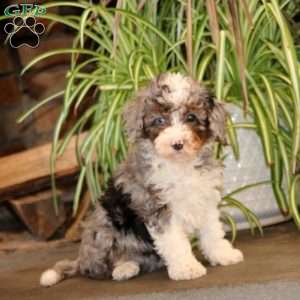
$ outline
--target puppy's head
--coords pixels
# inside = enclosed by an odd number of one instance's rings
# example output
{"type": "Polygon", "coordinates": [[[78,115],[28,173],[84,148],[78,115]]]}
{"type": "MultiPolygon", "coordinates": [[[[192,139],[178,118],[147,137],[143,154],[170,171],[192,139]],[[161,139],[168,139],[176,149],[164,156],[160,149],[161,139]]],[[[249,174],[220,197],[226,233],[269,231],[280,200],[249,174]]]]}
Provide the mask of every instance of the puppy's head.
{"type": "Polygon", "coordinates": [[[188,77],[185,77],[179,74],[167,73],[161,75],[154,79],[148,87],[138,93],[136,99],[128,104],[124,112],[125,126],[130,142],[134,143],[141,139],[146,139],[152,142],[158,154],[166,158],[178,160],[189,160],[195,158],[207,142],[215,140],[226,143],[225,130],[226,113],[222,104],[216,102],[205,87],[188,77]]]}

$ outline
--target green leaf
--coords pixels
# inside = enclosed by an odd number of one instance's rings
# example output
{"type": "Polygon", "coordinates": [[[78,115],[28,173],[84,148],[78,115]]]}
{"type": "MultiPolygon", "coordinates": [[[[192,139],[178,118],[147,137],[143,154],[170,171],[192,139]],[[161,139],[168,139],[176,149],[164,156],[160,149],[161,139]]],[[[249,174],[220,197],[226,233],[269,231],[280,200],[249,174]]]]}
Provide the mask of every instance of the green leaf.
{"type": "Polygon", "coordinates": [[[290,212],[298,228],[300,229],[300,221],[299,204],[297,198],[298,200],[298,195],[297,191],[299,184],[300,175],[298,174],[293,178],[290,190],[289,192],[290,196],[290,212]]]}
{"type": "Polygon", "coordinates": [[[35,105],[20,117],[17,121],[17,123],[21,123],[27,118],[34,112],[46,104],[59,97],[63,95],[64,93],[64,91],[60,91],[42,100],[37,104],[35,105]]]}
{"type": "Polygon", "coordinates": [[[297,156],[299,151],[300,145],[300,87],[299,64],[293,40],[288,26],[286,21],[283,16],[277,0],[271,0],[269,6],[281,30],[282,44],[284,51],[289,70],[289,74],[292,82],[293,90],[294,115],[293,124],[293,137],[292,156],[291,165],[293,172],[295,172],[297,163],[297,156]]]}

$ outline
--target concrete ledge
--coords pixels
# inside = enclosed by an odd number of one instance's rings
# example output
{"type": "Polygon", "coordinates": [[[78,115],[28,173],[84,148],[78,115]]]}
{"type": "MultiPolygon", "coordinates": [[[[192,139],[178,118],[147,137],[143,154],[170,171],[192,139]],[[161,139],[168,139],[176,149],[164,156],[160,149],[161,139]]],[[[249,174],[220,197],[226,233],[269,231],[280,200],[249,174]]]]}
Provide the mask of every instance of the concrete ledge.
{"type": "MultiPolygon", "coordinates": [[[[124,300],[174,300],[194,300],[198,299],[205,300],[284,300],[282,299],[291,300],[299,300],[300,288],[300,282],[285,282],[277,281],[275,282],[270,282],[263,284],[247,284],[240,286],[231,286],[210,288],[194,289],[172,292],[156,293],[144,295],[128,296],[122,296],[113,299],[124,300]]],[[[88,298],[95,300],[101,299],[96,297],[97,298],[88,298]]],[[[112,299],[112,298],[100,298],[105,300],[112,299]]]]}

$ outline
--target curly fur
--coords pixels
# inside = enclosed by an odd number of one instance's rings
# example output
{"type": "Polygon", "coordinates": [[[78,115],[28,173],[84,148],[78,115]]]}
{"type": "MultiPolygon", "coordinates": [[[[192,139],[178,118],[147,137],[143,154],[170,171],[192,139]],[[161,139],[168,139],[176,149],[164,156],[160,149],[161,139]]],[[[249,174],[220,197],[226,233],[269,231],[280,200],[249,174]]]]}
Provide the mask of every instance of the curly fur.
{"type": "Polygon", "coordinates": [[[58,263],[41,277],[41,285],[48,286],[54,284],[66,277],[82,274],[94,278],[112,278],[116,280],[129,279],[141,272],[149,272],[166,265],[170,279],[177,280],[190,279],[200,277],[206,273],[206,268],[193,256],[189,238],[196,235],[199,239],[198,247],[212,264],[226,265],[242,261],[243,257],[242,253],[225,240],[218,207],[221,197],[220,191],[222,187],[222,164],[213,158],[213,144],[216,140],[225,143],[225,128],[226,114],[224,109],[203,86],[190,78],[178,74],[166,73],[157,77],[145,88],[139,92],[134,100],[129,102],[124,111],[125,127],[129,140],[133,145],[126,160],[121,164],[111,180],[108,188],[102,200],[86,223],[77,261],[58,263]]]}

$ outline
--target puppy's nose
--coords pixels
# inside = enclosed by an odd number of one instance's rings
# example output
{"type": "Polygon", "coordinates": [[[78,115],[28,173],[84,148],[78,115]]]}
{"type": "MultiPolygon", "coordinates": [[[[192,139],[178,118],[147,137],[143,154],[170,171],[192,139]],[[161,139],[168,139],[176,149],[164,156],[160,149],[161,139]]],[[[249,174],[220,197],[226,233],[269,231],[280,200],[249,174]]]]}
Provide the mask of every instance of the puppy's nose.
{"type": "Polygon", "coordinates": [[[182,150],[184,145],[182,144],[184,143],[178,142],[173,144],[172,143],[172,148],[177,151],[178,151],[182,150]]]}

